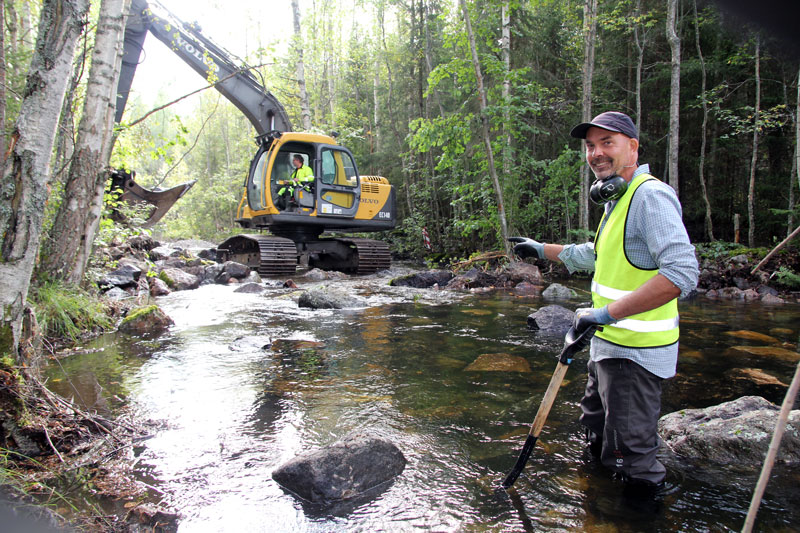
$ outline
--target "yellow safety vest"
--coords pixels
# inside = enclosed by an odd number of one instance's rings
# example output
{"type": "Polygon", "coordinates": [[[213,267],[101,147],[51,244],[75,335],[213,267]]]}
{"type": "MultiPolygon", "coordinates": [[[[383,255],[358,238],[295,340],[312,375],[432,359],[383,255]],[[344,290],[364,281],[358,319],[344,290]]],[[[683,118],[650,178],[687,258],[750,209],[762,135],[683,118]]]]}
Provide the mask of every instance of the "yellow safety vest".
{"type": "Polygon", "coordinates": [[[294,170],[292,174],[292,179],[297,178],[301,185],[305,185],[305,184],[314,180],[313,172],[309,166],[304,165],[294,170]]]}
{"type": "Polygon", "coordinates": [[[304,165],[299,168],[297,168],[293,171],[289,181],[282,187],[278,190],[278,195],[283,195],[288,190],[290,195],[294,193],[295,186],[307,191],[311,190],[306,186],[314,180],[313,171],[306,165],[304,165]],[[297,185],[290,181],[295,179],[295,177],[298,181],[297,185]]]}
{"type": "MultiPolygon", "coordinates": [[[[630,293],[658,274],[658,269],[647,270],[639,268],[630,263],[624,249],[626,223],[632,198],[640,185],[645,182],[657,178],[645,173],[635,177],[609,216],[604,215],[600,223],[595,240],[595,270],[591,289],[594,308],[600,308],[630,293]]],[[[679,339],[679,323],[677,299],[673,300],[655,309],[627,317],[611,325],[603,326],[603,331],[597,331],[596,336],[610,342],[627,347],[653,347],[671,345],[679,339]]]]}

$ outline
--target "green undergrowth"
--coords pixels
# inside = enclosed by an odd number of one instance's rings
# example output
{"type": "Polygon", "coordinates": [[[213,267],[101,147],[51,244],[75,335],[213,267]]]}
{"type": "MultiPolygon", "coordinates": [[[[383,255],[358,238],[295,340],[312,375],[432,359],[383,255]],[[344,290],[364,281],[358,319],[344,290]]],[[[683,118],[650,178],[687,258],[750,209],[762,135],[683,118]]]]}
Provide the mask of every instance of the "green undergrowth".
{"type": "Polygon", "coordinates": [[[697,255],[700,259],[713,260],[723,260],[740,255],[746,255],[749,260],[760,260],[770,251],[766,248],[750,248],[738,243],[717,241],[703,243],[695,243],[695,247],[697,255]]]}
{"type": "Polygon", "coordinates": [[[94,333],[111,329],[114,324],[109,306],[100,298],[78,287],[57,282],[46,282],[33,288],[29,299],[34,307],[39,326],[44,336],[51,339],[75,342],[89,332],[94,333]]]}

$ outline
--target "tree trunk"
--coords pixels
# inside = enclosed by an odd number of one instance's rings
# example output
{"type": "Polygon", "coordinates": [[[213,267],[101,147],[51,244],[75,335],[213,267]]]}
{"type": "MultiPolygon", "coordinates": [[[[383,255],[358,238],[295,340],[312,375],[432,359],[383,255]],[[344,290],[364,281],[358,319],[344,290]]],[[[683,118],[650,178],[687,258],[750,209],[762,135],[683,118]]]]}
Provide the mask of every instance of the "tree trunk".
{"type": "Polygon", "coordinates": [[[637,51],[637,63],[635,73],[635,123],[637,131],[641,131],[642,100],[641,89],[643,67],[644,53],[647,37],[644,25],[639,22],[641,15],[641,0],[636,0],[635,15],[636,20],[634,24],[634,41],[637,51]]]}
{"type": "Polygon", "coordinates": [[[329,12],[328,28],[327,32],[331,39],[331,44],[325,55],[325,66],[327,74],[327,86],[329,98],[328,102],[329,104],[330,119],[329,123],[331,128],[336,128],[336,120],[335,116],[336,106],[335,81],[335,70],[333,52],[330,48],[334,45],[332,44],[339,41],[333,39],[334,26],[331,14],[329,12]]]}
{"type": "Polygon", "coordinates": [[[6,69],[5,44],[5,0],[0,0],[0,175],[2,175],[4,164],[6,148],[6,69]]]}
{"type": "Polygon", "coordinates": [[[698,173],[701,190],[705,208],[705,224],[706,236],[709,241],[714,241],[712,218],[711,214],[712,212],[704,173],[707,142],[707,127],[709,114],[708,105],[708,98],[706,93],[707,87],[707,75],[706,66],[700,43],[700,32],[699,19],[697,9],[697,0],[694,0],[694,14],[696,31],[695,38],[696,47],[701,69],[701,90],[700,94],[702,102],[703,116],[701,135],[700,153],[698,167],[698,173]]]}
{"type": "MultiPolygon", "coordinates": [[[[379,53],[376,49],[376,57],[374,65],[373,92],[373,125],[371,135],[372,140],[370,153],[379,153],[381,148],[381,140],[379,132],[380,116],[379,85],[380,87],[380,66],[379,53]]],[[[374,165],[374,160],[371,159],[371,165],[374,165]]],[[[371,173],[375,172],[373,168],[371,168],[371,173]]]]}
{"type": "MultiPolygon", "coordinates": [[[[798,182],[798,186],[800,186],[800,70],[798,70],[798,89],[795,113],[794,125],[795,127],[795,143],[793,167],[793,173],[796,177],[798,182]]],[[[790,190],[795,190],[792,186],[790,190]]],[[[791,228],[793,223],[788,226],[791,228]]]]}
{"type": "MultiPolygon", "coordinates": [[[[17,17],[13,1],[2,0],[6,7],[5,12],[5,23],[3,27],[3,31],[8,30],[8,43],[9,51],[12,56],[16,57],[18,48],[18,36],[17,17]]],[[[16,75],[19,69],[19,66],[12,64],[13,74],[16,75]]]]}
{"type": "Polygon", "coordinates": [[[498,216],[501,228],[501,235],[506,255],[510,258],[513,258],[508,239],[508,233],[503,198],[503,192],[497,174],[494,161],[493,151],[491,143],[489,121],[486,110],[488,106],[487,102],[486,91],[484,87],[480,62],[478,57],[467,6],[465,0],[459,0],[463,13],[472,56],[472,60],[475,72],[480,105],[480,116],[487,157],[488,169],[494,185],[498,203],[498,216]]]}
{"type": "Polygon", "coordinates": [[[310,105],[306,86],[303,55],[304,55],[303,44],[303,39],[300,20],[300,10],[298,0],[292,0],[292,5],[294,28],[294,42],[297,58],[296,70],[300,99],[302,122],[305,131],[311,130],[311,116],[310,105]]]}
{"type": "Polygon", "coordinates": [[[75,45],[83,27],[88,9],[88,0],[43,0],[38,35],[26,83],[25,94],[10,142],[11,146],[0,191],[0,234],[2,238],[0,252],[0,354],[17,354],[22,317],[38,249],[45,205],[48,197],[49,163],[59,116],[71,67],[75,45]]]}
{"type": "Polygon", "coordinates": [[[76,92],[83,78],[87,64],[87,43],[88,37],[85,32],[78,46],[82,48],[81,53],[76,53],[76,57],[73,61],[73,73],[67,88],[57,130],[55,154],[51,163],[53,167],[53,182],[65,183],[67,167],[72,158],[74,152],[76,138],[75,115],[73,106],[76,92]]]}
{"type": "MultiPolygon", "coordinates": [[[[510,31],[511,27],[510,18],[510,4],[508,0],[505,0],[501,7],[501,20],[502,28],[501,47],[504,72],[502,95],[504,109],[503,114],[504,115],[502,136],[505,141],[503,145],[502,158],[502,167],[503,185],[504,193],[510,177],[511,171],[511,164],[513,156],[511,148],[512,140],[511,133],[509,129],[510,117],[510,90],[511,86],[510,75],[511,66],[510,57],[510,31]]],[[[513,220],[513,213],[510,206],[507,213],[509,218],[513,220]]]]}
{"type": "MultiPolygon", "coordinates": [[[[795,152],[792,161],[792,165],[788,182],[788,194],[787,235],[790,235],[794,226],[794,219],[795,193],[794,178],[796,171],[797,160],[795,152]]],[[[788,92],[789,82],[784,78],[782,85],[783,85],[783,96],[785,108],[789,111],[790,107],[788,92]]],[[[792,122],[796,129],[796,116],[792,116],[792,122]]],[[[795,144],[795,151],[796,153],[796,142],[795,144]]]]}
{"type": "MultiPolygon", "coordinates": [[[[597,0],[586,0],[584,7],[584,19],[583,23],[584,41],[584,56],[582,90],[583,97],[582,102],[582,122],[589,122],[592,118],[592,87],[595,51],[597,0]]],[[[579,221],[580,228],[589,231],[589,187],[591,179],[589,165],[584,165],[581,170],[579,221]]]]}
{"type": "Polygon", "coordinates": [[[81,284],[101,216],[107,171],[107,165],[111,152],[116,99],[116,91],[120,68],[125,21],[130,0],[102,0],[100,8],[94,47],[82,114],[78,130],[78,135],[66,182],[63,200],[57,212],[52,230],[44,244],[40,267],[52,277],[76,284],[81,284]]]}
{"type": "Polygon", "coordinates": [[[669,119],[669,145],[668,168],[668,181],[680,198],[680,189],[678,168],[679,146],[679,127],[680,93],[681,49],[680,39],[676,31],[677,17],[677,8],[678,0],[668,0],[667,26],[666,32],[671,51],[671,73],[669,119]]]}
{"type": "Polygon", "coordinates": [[[756,35],[755,42],[755,93],[754,118],[752,148],[748,194],[748,246],[755,247],[755,180],[759,141],[761,93],[760,66],[760,40],[758,35],[756,35]]]}

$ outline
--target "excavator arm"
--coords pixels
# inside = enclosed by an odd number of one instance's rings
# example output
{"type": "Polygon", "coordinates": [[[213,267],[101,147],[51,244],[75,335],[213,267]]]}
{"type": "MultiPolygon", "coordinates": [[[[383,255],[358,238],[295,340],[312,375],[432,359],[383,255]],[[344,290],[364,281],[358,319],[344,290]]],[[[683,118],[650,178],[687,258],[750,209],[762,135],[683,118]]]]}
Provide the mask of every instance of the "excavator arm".
{"type": "MultiPolygon", "coordinates": [[[[202,34],[198,26],[183,23],[158,3],[144,0],[132,0],[130,13],[126,24],[122,65],[118,83],[115,122],[120,124],[124,112],[136,69],[140,61],[145,39],[150,32],[202,77],[216,83],[215,88],[230,101],[251,121],[259,137],[273,130],[283,131],[291,130],[291,123],[285,110],[278,100],[262,86],[249,67],[239,65],[231,60],[231,54],[202,34]]],[[[161,219],[177,200],[189,190],[195,181],[188,182],[166,190],[149,190],[136,183],[132,175],[121,171],[113,171],[112,187],[121,190],[120,200],[130,203],[145,203],[153,206],[148,218],[141,226],[146,228],[152,226],[161,219]]]]}
{"type": "Polygon", "coordinates": [[[259,136],[272,130],[291,131],[291,123],[287,113],[278,100],[264,88],[249,68],[245,65],[239,65],[231,60],[232,55],[206,37],[196,25],[185,24],[156,2],[141,0],[132,0],[130,13],[125,31],[124,52],[117,93],[116,122],[121,120],[147,33],[151,33],[201,76],[210,81],[218,82],[214,87],[238,108],[253,124],[259,136]]]}

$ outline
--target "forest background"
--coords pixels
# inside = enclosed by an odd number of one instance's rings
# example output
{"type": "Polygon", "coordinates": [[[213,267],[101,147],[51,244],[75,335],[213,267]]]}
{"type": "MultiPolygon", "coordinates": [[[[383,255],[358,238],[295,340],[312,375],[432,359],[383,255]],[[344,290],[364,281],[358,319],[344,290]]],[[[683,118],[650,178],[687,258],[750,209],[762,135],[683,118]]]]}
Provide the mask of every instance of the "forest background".
{"type": "MultiPolygon", "coordinates": [[[[354,151],[361,173],[387,176],[398,192],[398,228],[385,237],[399,256],[423,256],[422,227],[427,228],[435,251],[462,257],[476,251],[503,248],[503,226],[507,220],[507,232],[559,243],[590,238],[601,211],[587,201],[588,172],[583,164],[580,142],[567,135],[573,125],[604,110],[624,110],[641,129],[642,161],[678,191],[692,241],[735,240],[734,219],[740,217],[742,238],[751,246],[771,246],[793,230],[797,216],[798,163],[798,55],[772,42],[768,33],[721,13],[716,4],[697,0],[482,0],[334,0],[299,2],[300,32],[269,27],[268,17],[251,16],[252,26],[241,30],[254,38],[231,54],[253,68],[264,84],[285,106],[297,130],[340,133],[339,142],[354,151]],[[476,54],[472,54],[465,10],[469,17],[476,54]],[[308,97],[301,99],[299,73],[308,97]],[[485,147],[487,138],[492,150],[492,162],[485,147]],[[310,125],[303,115],[307,100],[310,125]]],[[[110,163],[136,172],[140,184],[159,188],[197,179],[197,183],[155,229],[156,238],[200,238],[217,243],[236,231],[235,212],[255,144],[253,127],[239,111],[211,88],[130,127],[125,126],[151,109],[183,94],[163,87],[155,94],[136,79],[110,163]]],[[[51,162],[53,175],[43,230],[45,240],[58,208],[82,110],[99,0],[90,2],[89,24],[81,34],[51,162]]],[[[4,0],[4,142],[14,127],[36,34],[41,0],[4,0]]],[[[231,9],[227,3],[211,1],[212,9],[231,9]]],[[[173,54],[150,36],[162,55],[173,54]]],[[[205,81],[186,67],[186,75],[205,81]]]]}

